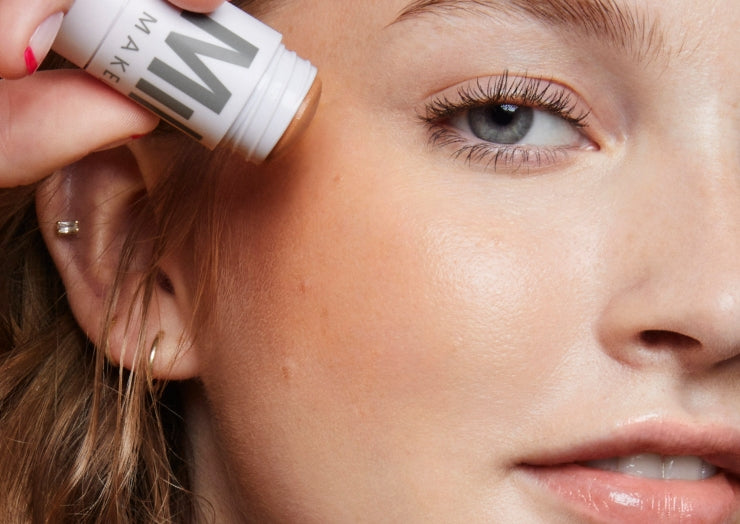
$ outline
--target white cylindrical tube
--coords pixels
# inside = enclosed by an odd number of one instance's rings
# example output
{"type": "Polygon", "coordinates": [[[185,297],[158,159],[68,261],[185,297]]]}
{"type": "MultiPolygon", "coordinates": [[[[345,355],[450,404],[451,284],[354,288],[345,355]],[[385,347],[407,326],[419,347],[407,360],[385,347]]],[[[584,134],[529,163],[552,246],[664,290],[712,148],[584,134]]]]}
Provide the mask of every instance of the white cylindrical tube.
{"type": "Polygon", "coordinates": [[[76,0],[66,15],[53,48],[56,52],[153,112],[176,128],[193,137],[211,149],[222,143],[243,154],[249,161],[262,162],[287,133],[296,118],[303,119],[299,127],[303,128],[316,106],[320,90],[315,67],[284,47],[279,33],[228,3],[208,14],[197,14],[179,10],[164,0],[76,0]]]}

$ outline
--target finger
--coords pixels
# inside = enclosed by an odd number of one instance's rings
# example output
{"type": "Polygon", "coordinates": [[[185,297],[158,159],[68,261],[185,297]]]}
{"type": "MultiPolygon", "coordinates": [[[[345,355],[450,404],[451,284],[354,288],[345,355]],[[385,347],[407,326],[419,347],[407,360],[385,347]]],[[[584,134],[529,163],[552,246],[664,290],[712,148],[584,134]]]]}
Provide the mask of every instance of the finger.
{"type": "Polygon", "coordinates": [[[171,0],[171,3],[182,9],[189,11],[206,13],[214,10],[222,4],[224,3],[224,0],[171,0]]]}
{"type": "Polygon", "coordinates": [[[156,117],[83,72],[75,70],[43,71],[21,80],[0,80],[0,186],[7,187],[34,182],[58,168],[76,161],[91,152],[147,133],[154,129],[158,122],[156,117]]]}
{"type": "MultiPolygon", "coordinates": [[[[46,56],[60,27],[63,13],[67,12],[72,4],[73,0],[4,0],[0,5],[0,67],[0,78],[16,79],[33,73],[46,56]]],[[[173,4],[183,9],[198,12],[210,12],[222,4],[225,0],[173,0],[173,4]]]]}
{"type": "Polygon", "coordinates": [[[19,78],[32,72],[33,65],[39,65],[48,52],[61,22],[61,13],[66,12],[73,0],[3,0],[0,4],[0,78],[19,78]]]}

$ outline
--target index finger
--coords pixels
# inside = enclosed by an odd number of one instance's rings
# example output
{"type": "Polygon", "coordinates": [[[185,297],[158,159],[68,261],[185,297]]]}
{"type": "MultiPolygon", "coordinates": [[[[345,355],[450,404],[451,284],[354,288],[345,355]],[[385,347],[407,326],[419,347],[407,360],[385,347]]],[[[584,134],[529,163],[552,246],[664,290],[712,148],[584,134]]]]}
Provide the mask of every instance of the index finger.
{"type": "Polygon", "coordinates": [[[54,14],[67,12],[72,4],[72,0],[0,0],[0,78],[19,78],[33,72],[29,59],[29,50],[33,55],[33,61],[36,65],[44,58],[53,40],[54,34],[48,34],[38,35],[37,30],[43,27],[43,23],[54,14]]]}
{"type": "MultiPolygon", "coordinates": [[[[61,19],[56,20],[57,23],[44,23],[56,14],[66,13],[73,4],[73,0],[0,0],[0,78],[20,78],[33,72],[49,51],[61,19]]],[[[172,0],[172,4],[181,9],[198,12],[211,12],[224,3],[224,0],[172,0]]]]}

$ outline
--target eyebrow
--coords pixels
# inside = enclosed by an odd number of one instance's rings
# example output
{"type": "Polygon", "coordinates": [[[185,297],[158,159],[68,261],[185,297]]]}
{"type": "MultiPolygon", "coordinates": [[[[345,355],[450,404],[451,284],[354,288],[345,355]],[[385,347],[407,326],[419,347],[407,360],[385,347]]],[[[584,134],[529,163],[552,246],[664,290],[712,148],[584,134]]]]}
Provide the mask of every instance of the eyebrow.
{"type": "Polygon", "coordinates": [[[665,36],[657,21],[649,21],[647,14],[629,6],[621,6],[614,0],[415,0],[400,12],[393,24],[431,14],[441,15],[450,14],[485,14],[500,20],[502,16],[521,15],[547,25],[553,25],[568,32],[574,32],[587,37],[603,40],[633,54],[640,61],[650,58],[656,59],[670,54],[665,44],[665,36]]]}

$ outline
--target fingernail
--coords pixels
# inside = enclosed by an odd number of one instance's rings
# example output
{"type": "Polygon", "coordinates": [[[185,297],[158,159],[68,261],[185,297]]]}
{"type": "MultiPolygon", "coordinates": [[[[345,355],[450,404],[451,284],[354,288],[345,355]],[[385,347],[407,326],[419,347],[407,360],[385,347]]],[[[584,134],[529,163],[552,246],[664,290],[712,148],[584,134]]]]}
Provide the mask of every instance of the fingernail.
{"type": "Polygon", "coordinates": [[[60,29],[64,15],[62,11],[49,16],[39,25],[29,40],[29,44],[25,51],[24,56],[27,70],[30,75],[38,69],[40,63],[47,55],[60,29]]]}

